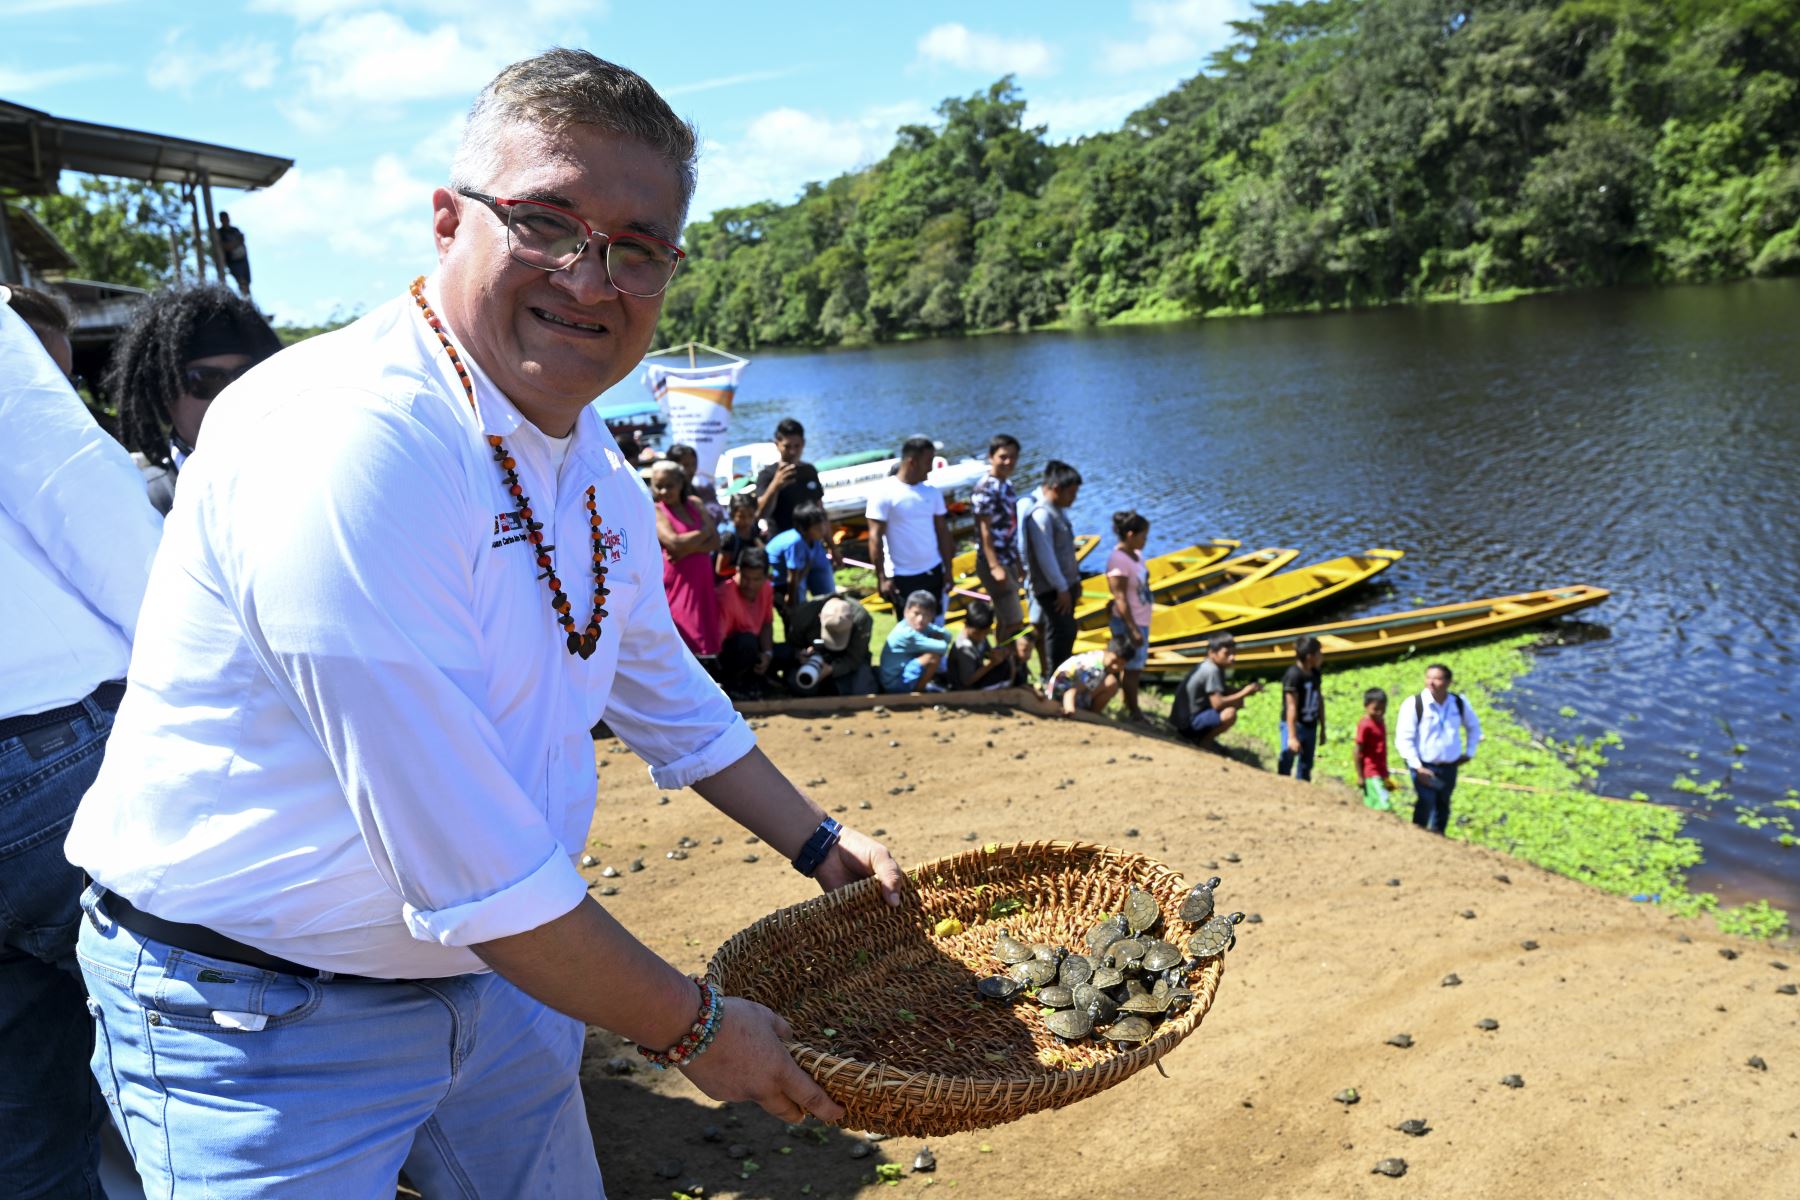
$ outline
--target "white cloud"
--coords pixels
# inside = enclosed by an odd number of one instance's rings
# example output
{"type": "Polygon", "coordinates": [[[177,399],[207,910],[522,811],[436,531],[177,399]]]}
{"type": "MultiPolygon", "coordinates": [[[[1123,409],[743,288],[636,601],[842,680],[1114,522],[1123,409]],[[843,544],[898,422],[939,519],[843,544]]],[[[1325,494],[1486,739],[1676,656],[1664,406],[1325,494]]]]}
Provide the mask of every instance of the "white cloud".
{"type": "Polygon", "coordinates": [[[1142,37],[1128,42],[1110,41],[1101,50],[1100,61],[1104,68],[1117,74],[1175,65],[1196,74],[1205,66],[1206,56],[1229,43],[1234,35],[1228,22],[1252,16],[1249,0],[1135,0],[1131,11],[1135,22],[1148,27],[1142,37]]]}
{"type": "Polygon", "coordinates": [[[253,91],[266,89],[273,83],[280,56],[278,48],[269,41],[252,38],[239,38],[218,47],[202,49],[187,41],[185,28],[175,28],[167,33],[160,51],[147,69],[146,78],[153,88],[190,94],[194,87],[211,76],[224,76],[241,88],[253,91]]]}
{"type": "Polygon", "coordinates": [[[931,108],[919,103],[877,107],[850,118],[833,118],[786,107],[764,112],[750,121],[741,137],[729,140],[706,139],[701,151],[699,187],[690,212],[697,219],[719,209],[765,200],[788,201],[809,181],[823,181],[878,160],[893,146],[895,130],[902,124],[932,122],[931,108]]]}
{"type": "Polygon", "coordinates": [[[73,10],[114,5],[122,0],[9,0],[0,16],[16,17],[63,12],[73,10]]]}
{"type": "Polygon", "coordinates": [[[346,109],[369,105],[386,106],[418,100],[470,96],[493,77],[500,67],[530,51],[522,44],[466,39],[456,24],[445,24],[420,32],[389,12],[371,12],[332,18],[301,33],[293,42],[293,56],[311,106],[346,109]]]}
{"type": "Polygon", "coordinates": [[[959,23],[947,23],[934,27],[918,40],[917,51],[922,61],[995,74],[1046,75],[1054,69],[1054,53],[1048,44],[1037,38],[1008,39],[995,35],[976,32],[959,23]]]}
{"type": "Polygon", "coordinates": [[[431,234],[431,194],[439,179],[423,177],[397,155],[382,155],[366,168],[331,167],[316,169],[294,166],[271,188],[238,196],[231,205],[235,223],[244,229],[253,248],[263,256],[287,252],[316,257],[322,249],[345,259],[397,262],[397,273],[429,269],[433,257],[431,234]]]}
{"type": "Polygon", "coordinates": [[[1116,130],[1123,124],[1125,118],[1166,91],[1166,87],[1154,86],[1090,96],[1039,98],[1029,99],[1025,119],[1026,125],[1044,124],[1048,129],[1048,137],[1054,141],[1064,141],[1091,134],[1116,130]]]}
{"type": "Polygon", "coordinates": [[[118,68],[104,64],[82,64],[31,70],[0,65],[0,93],[22,94],[66,83],[80,81],[115,73],[118,68]]]}
{"type": "Polygon", "coordinates": [[[664,98],[697,93],[746,84],[770,81],[789,77],[799,72],[800,68],[785,68],[769,70],[756,71],[719,77],[657,89],[664,98]]]}

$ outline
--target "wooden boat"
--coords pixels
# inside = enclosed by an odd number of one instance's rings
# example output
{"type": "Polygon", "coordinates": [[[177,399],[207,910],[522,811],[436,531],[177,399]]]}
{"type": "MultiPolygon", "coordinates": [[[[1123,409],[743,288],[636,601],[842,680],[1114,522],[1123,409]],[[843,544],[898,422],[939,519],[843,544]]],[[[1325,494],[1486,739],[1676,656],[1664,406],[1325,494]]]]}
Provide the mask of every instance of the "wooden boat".
{"type": "MultiPolygon", "coordinates": [[[[1218,564],[1241,545],[1236,539],[1212,539],[1209,543],[1193,545],[1145,560],[1154,598],[1160,582],[1176,579],[1218,564]]],[[[1105,603],[1110,600],[1111,592],[1107,577],[1102,573],[1086,578],[1076,605],[1078,613],[1090,602],[1105,603]]]]}
{"type": "MultiPolygon", "coordinates": [[[[1319,637],[1328,665],[1400,655],[1486,636],[1553,619],[1602,602],[1611,594],[1607,589],[1582,584],[1543,590],[1237,637],[1236,671],[1250,673],[1281,671],[1294,661],[1293,646],[1301,636],[1319,637]]],[[[1204,646],[1152,648],[1146,673],[1185,674],[1203,659],[1204,646]]]]}
{"type": "MultiPolygon", "coordinates": [[[[1255,551],[1208,565],[1199,565],[1157,578],[1153,574],[1151,584],[1152,602],[1170,605],[1188,603],[1202,596],[1261,579],[1277,571],[1298,556],[1298,550],[1273,548],[1255,551]]],[[[1075,614],[1077,627],[1081,630],[1105,630],[1110,626],[1111,590],[1097,598],[1084,588],[1084,597],[1075,614]]]]}
{"type": "MultiPolygon", "coordinates": [[[[952,580],[946,613],[942,614],[940,623],[959,622],[968,599],[986,595],[983,586],[974,569],[979,547],[956,554],[952,560],[952,580]]],[[[1075,559],[1079,567],[1101,543],[1099,534],[1076,535],[1074,542],[1075,559]]],[[[876,592],[862,598],[862,604],[872,612],[883,613],[892,612],[892,605],[876,592]]]]}
{"type": "MultiPolygon", "coordinates": [[[[1269,576],[1206,595],[1182,605],[1154,605],[1150,641],[1152,649],[1175,644],[1191,644],[1221,630],[1244,628],[1280,619],[1299,610],[1326,601],[1374,577],[1404,556],[1403,550],[1373,549],[1359,555],[1350,555],[1269,576]]],[[[1077,644],[1077,650],[1102,647],[1107,637],[1103,629],[1084,636],[1077,644]]]]}

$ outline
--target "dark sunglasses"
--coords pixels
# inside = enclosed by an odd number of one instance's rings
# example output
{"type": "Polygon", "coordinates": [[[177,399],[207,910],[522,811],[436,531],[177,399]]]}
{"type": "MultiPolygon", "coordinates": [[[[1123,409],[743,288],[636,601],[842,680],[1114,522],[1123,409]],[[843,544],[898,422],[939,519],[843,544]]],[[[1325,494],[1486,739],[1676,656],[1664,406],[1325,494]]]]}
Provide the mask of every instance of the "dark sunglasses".
{"type": "Polygon", "coordinates": [[[234,369],[205,366],[190,366],[184,369],[182,379],[184,390],[190,395],[202,401],[211,402],[228,386],[240,378],[258,363],[253,362],[234,369]]]}

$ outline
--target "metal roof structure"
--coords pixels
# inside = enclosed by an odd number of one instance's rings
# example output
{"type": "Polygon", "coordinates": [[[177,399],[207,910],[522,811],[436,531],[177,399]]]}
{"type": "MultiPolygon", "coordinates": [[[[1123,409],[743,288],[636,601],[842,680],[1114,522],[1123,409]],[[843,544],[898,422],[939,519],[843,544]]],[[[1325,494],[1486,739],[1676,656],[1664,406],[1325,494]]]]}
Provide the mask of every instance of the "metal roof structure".
{"type": "Polygon", "coordinates": [[[9,101],[0,100],[0,186],[26,194],[52,194],[62,170],[159,182],[199,184],[243,190],[272,186],[293,164],[290,159],[181,138],[59,117],[9,101]]]}
{"type": "Polygon", "coordinates": [[[15,252],[20,259],[31,266],[35,274],[41,276],[47,273],[65,273],[76,268],[77,262],[70,253],[30,210],[12,205],[3,205],[4,211],[0,216],[6,224],[15,252]]]}

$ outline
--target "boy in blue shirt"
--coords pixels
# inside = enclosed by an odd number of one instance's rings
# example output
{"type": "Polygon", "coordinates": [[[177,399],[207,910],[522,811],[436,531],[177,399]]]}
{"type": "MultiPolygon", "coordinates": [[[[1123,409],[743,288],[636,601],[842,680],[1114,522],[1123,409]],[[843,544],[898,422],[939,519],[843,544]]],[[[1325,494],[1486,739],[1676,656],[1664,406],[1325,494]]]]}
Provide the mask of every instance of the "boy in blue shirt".
{"type": "Polygon", "coordinates": [[[793,512],[794,526],[774,536],[767,547],[776,605],[785,615],[810,596],[828,595],[836,591],[835,576],[828,545],[831,524],[824,505],[814,499],[795,505],[793,512]]]}
{"type": "Polygon", "coordinates": [[[920,589],[907,596],[902,618],[890,632],[882,650],[879,675],[883,690],[889,692],[918,692],[944,689],[933,682],[951,646],[951,639],[945,629],[932,623],[938,612],[937,598],[932,592],[920,589]]]}

